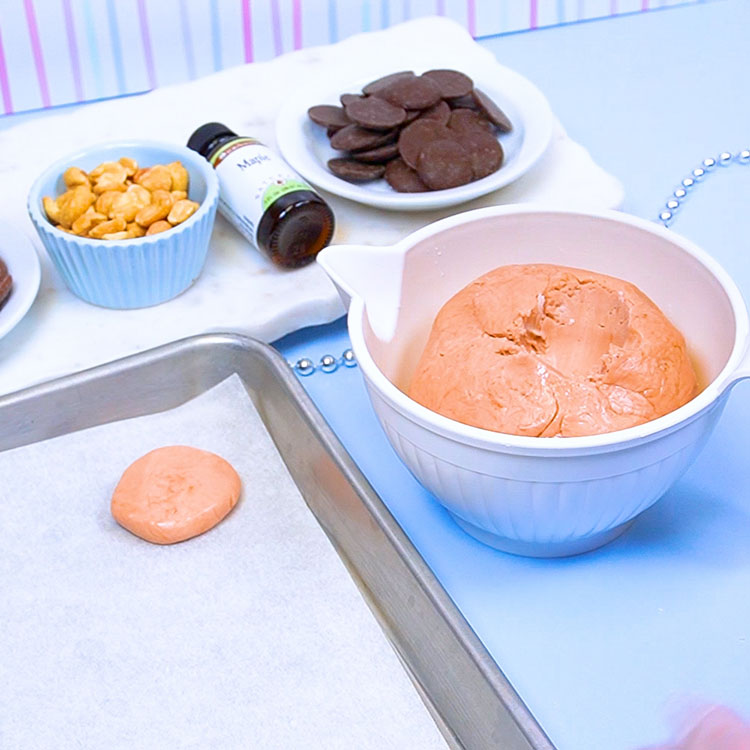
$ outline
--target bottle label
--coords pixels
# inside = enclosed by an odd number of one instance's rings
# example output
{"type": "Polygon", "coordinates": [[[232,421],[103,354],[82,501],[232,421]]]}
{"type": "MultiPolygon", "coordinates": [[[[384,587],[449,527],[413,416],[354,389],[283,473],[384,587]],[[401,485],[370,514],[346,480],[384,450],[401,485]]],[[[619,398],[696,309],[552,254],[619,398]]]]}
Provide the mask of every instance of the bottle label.
{"type": "Polygon", "coordinates": [[[297,190],[313,190],[299,176],[268,148],[254,138],[237,138],[225,144],[214,152],[209,160],[216,170],[220,185],[219,207],[225,216],[245,238],[257,247],[257,234],[260,221],[266,210],[281,196],[297,190]]]}

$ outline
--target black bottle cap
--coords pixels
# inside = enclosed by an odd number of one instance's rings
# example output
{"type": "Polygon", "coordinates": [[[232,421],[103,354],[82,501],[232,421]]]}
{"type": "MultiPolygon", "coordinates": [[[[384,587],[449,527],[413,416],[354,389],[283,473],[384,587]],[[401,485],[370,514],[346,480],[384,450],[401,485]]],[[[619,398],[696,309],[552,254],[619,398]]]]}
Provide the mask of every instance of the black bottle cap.
{"type": "Polygon", "coordinates": [[[237,134],[226,126],[220,123],[213,122],[205,124],[196,129],[189,138],[187,143],[187,147],[199,153],[207,159],[210,155],[210,147],[217,138],[225,136],[237,137],[237,134]]]}

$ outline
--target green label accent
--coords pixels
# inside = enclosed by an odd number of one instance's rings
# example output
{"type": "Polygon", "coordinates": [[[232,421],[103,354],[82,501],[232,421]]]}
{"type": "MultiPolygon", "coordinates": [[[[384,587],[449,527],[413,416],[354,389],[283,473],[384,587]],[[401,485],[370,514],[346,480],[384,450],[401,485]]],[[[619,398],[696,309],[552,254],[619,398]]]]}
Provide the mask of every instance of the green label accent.
{"type": "Polygon", "coordinates": [[[264,212],[278,199],[284,195],[299,190],[311,190],[310,186],[305,183],[298,180],[289,180],[279,184],[276,182],[272,183],[265,191],[262,198],[262,210],[264,212]]]}

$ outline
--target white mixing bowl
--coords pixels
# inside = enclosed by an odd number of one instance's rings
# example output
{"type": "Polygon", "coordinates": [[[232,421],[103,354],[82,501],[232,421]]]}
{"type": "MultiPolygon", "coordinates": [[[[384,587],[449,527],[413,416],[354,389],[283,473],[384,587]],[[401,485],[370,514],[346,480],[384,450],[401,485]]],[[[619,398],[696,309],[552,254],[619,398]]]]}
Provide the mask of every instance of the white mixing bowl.
{"type": "Polygon", "coordinates": [[[713,259],[688,240],[653,223],[617,212],[579,212],[524,206],[503,206],[467,212],[434,223],[387,248],[331,246],[317,257],[349,303],[349,336],[374,408],[388,438],[402,461],[469,534],[503,551],[534,556],[564,556],[591,550],[619,536],[637,515],[654,503],[693,461],[718,420],[732,385],[750,374],[748,313],[737,286],[713,259]],[[406,391],[438,310],[451,296],[479,276],[499,266],[520,263],[551,263],[596,271],[631,281],[653,300],[685,336],[703,389],[692,401],[667,415],[637,427],[589,437],[541,438],[502,434],[466,425],[437,414],[407,397],[406,391]]]}

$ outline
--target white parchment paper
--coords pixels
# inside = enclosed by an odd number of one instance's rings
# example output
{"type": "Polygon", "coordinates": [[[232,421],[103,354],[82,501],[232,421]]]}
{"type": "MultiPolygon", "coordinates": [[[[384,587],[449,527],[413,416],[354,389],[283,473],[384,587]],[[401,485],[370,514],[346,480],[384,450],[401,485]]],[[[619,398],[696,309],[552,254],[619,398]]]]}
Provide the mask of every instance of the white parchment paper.
{"type": "Polygon", "coordinates": [[[181,748],[358,748],[446,748],[442,738],[339,558],[303,501],[237,376],[171,412],[114,423],[0,454],[0,748],[176,749],[181,748]],[[187,444],[219,453],[233,464],[244,481],[239,504],[223,522],[202,536],[171,546],[155,546],[119,527],[109,513],[110,496],[124,468],[145,452],[166,444],[187,444]]]}

